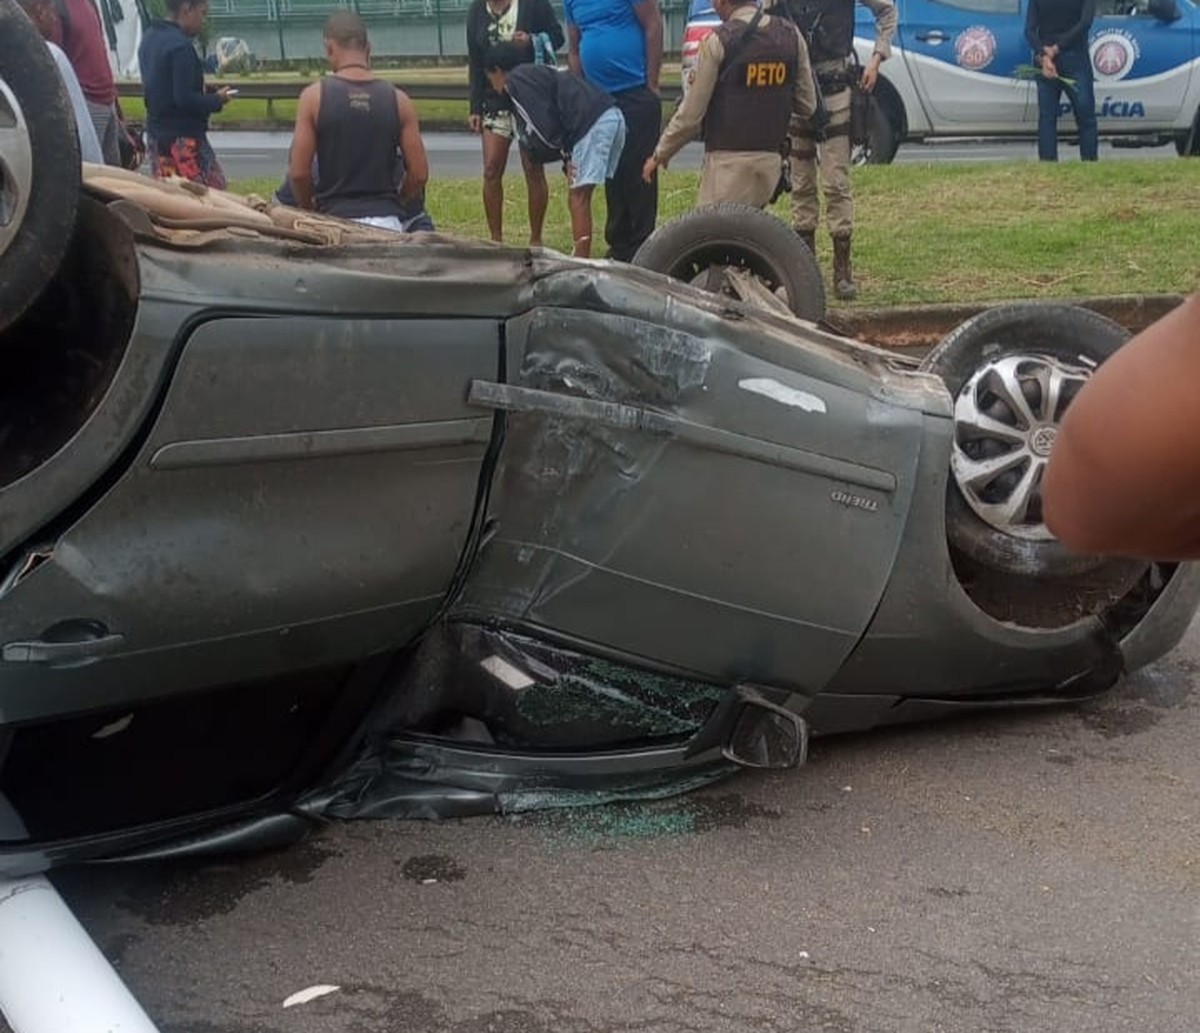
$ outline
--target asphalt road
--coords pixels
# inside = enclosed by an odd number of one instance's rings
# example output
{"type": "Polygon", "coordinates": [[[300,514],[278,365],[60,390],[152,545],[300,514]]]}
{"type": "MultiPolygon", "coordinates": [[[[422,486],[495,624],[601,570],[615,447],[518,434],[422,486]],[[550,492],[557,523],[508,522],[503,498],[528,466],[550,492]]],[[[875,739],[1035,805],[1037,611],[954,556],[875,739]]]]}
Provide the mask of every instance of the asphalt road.
{"type": "MultiPolygon", "coordinates": [[[[220,131],[209,135],[229,177],[233,179],[282,176],[291,134],[277,133],[220,131]]],[[[966,163],[1005,160],[1036,160],[1036,146],[1032,142],[1010,143],[944,142],[935,144],[902,146],[897,153],[897,163],[947,162],[966,163]]],[[[480,174],[481,162],[479,139],[469,134],[431,133],[424,137],[430,160],[432,176],[442,178],[472,177],[480,174]]],[[[1115,149],[1106,143],[1101,145],[1100,160],[1151,159],[1177,158],[1173,144],[1152,148],[1115,149]]],[[[690,144],[674,159],[672,167],[678,169],[698,169],[702,152],[700,144],[690,144]]],[[[1063,160],[1072,159],[1078,155],[1075,149],[1064,144],[1059,153],[1063,160]]],[[[519,163],[514,154],[510,158],[510,172],[519,173],[519,163]]]]}
{"type": "Polygon", "coordinates": [[[1199,624],[1177,652],[1096,703],[1060,711],[1000,715],[814,742],[809,766],[787,774],[743,775],[711,790],[670,801],[502,819],[338,825],[298,848],[238,863],[85,870],[56,877],[83,920],[166,1033],[710,1033],[754,1030],[831,1033],[1195,1033],[1200,1013],[1200,693],[1199,624]],[[283,1009],[287,996],[319,983],[341,987],[316,1001],[283,1009]]]}

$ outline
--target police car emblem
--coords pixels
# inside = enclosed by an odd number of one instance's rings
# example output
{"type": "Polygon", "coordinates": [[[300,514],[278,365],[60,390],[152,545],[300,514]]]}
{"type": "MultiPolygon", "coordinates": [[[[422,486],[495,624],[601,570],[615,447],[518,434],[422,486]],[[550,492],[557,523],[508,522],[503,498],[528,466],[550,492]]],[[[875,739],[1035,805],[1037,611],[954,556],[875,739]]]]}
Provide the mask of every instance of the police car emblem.
{"type": "Polygon", "coordinates": [[[1096,37],[1089,48],[1094,70],[1097,78],[1102,81],[1114,81],[1122,79],[1127,76],[1139,54],[1138,44],[1134,38],[1124,31],[1112,30],[1096,37]]]}
{"type": "Polygon", "coordinates": [[[960,33],[955,42],[955,54],[957,63],[962,67],[969,70],[982,70],[990,64],[995,56],[997,44],[995,36],[988,28],[981,26],[972,26],[960,33]]]}

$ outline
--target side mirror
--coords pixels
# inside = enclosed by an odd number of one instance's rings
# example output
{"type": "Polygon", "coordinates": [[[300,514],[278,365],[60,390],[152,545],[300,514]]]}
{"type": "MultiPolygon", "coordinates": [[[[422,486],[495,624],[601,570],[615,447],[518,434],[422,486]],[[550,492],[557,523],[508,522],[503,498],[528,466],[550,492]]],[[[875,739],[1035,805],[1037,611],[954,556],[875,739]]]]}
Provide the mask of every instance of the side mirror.
{"type": "Polygon", "coordinates": [[[1147,13],[1158,20],[1167,23],[1172,23],[1181,17],[1176,0],[1149,0],[1147,7],[1147,13]]]}
{"type": "Polygon", "coordinates": [[[722,755],[728,760],[746,768],[786,769],[802,764],[807,758],[808,730],[806,722],[798,715],[768,700],[753,688],[743,685],[737,687],[736,692],[743,706],[722,747],[722,755]]]}

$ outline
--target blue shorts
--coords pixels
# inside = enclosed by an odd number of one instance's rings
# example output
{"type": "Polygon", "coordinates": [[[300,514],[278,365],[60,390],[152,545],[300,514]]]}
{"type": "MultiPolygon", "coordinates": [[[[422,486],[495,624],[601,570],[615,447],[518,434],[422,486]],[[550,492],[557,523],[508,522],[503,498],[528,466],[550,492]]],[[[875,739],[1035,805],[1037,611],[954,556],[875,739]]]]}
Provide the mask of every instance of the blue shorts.
{"type": "Polygon", "coordinates": [[[620,110],[615,106],[606,110],[597,120],[590,129],[574,146],[571,153],[571,164],[575,170],[569,184],[571,188],[600,185],[613,176],[616,170],[625,141],[626,131],[624,118],[620,110]]]}

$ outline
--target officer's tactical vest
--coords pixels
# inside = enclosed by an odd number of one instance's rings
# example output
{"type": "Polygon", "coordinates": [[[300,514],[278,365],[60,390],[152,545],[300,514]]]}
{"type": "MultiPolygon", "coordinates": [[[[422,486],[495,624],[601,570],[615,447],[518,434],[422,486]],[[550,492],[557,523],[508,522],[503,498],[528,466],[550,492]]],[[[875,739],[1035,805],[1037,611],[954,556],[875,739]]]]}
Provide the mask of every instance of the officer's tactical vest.
{"type": "Polygon", "coordinates": [[[854,0],[788,0],[788,7],[808,44],[810,60],[815,64],[846,58],[852,53],[853,47],[855,8],[854,0]]]}
{"type": "MultiPolygon", "coordinates": [[[[787,134],[798,67],[799,49],[795,28],[784,19],[773,18],[753,32],[730,61],[723,62],[718,81],[704,121],[703,134],[707,150],[778,152],[787,134]]],[[[729,21],[714,29],[726,50],[745,30],[745,22],[729,21]]]]}

